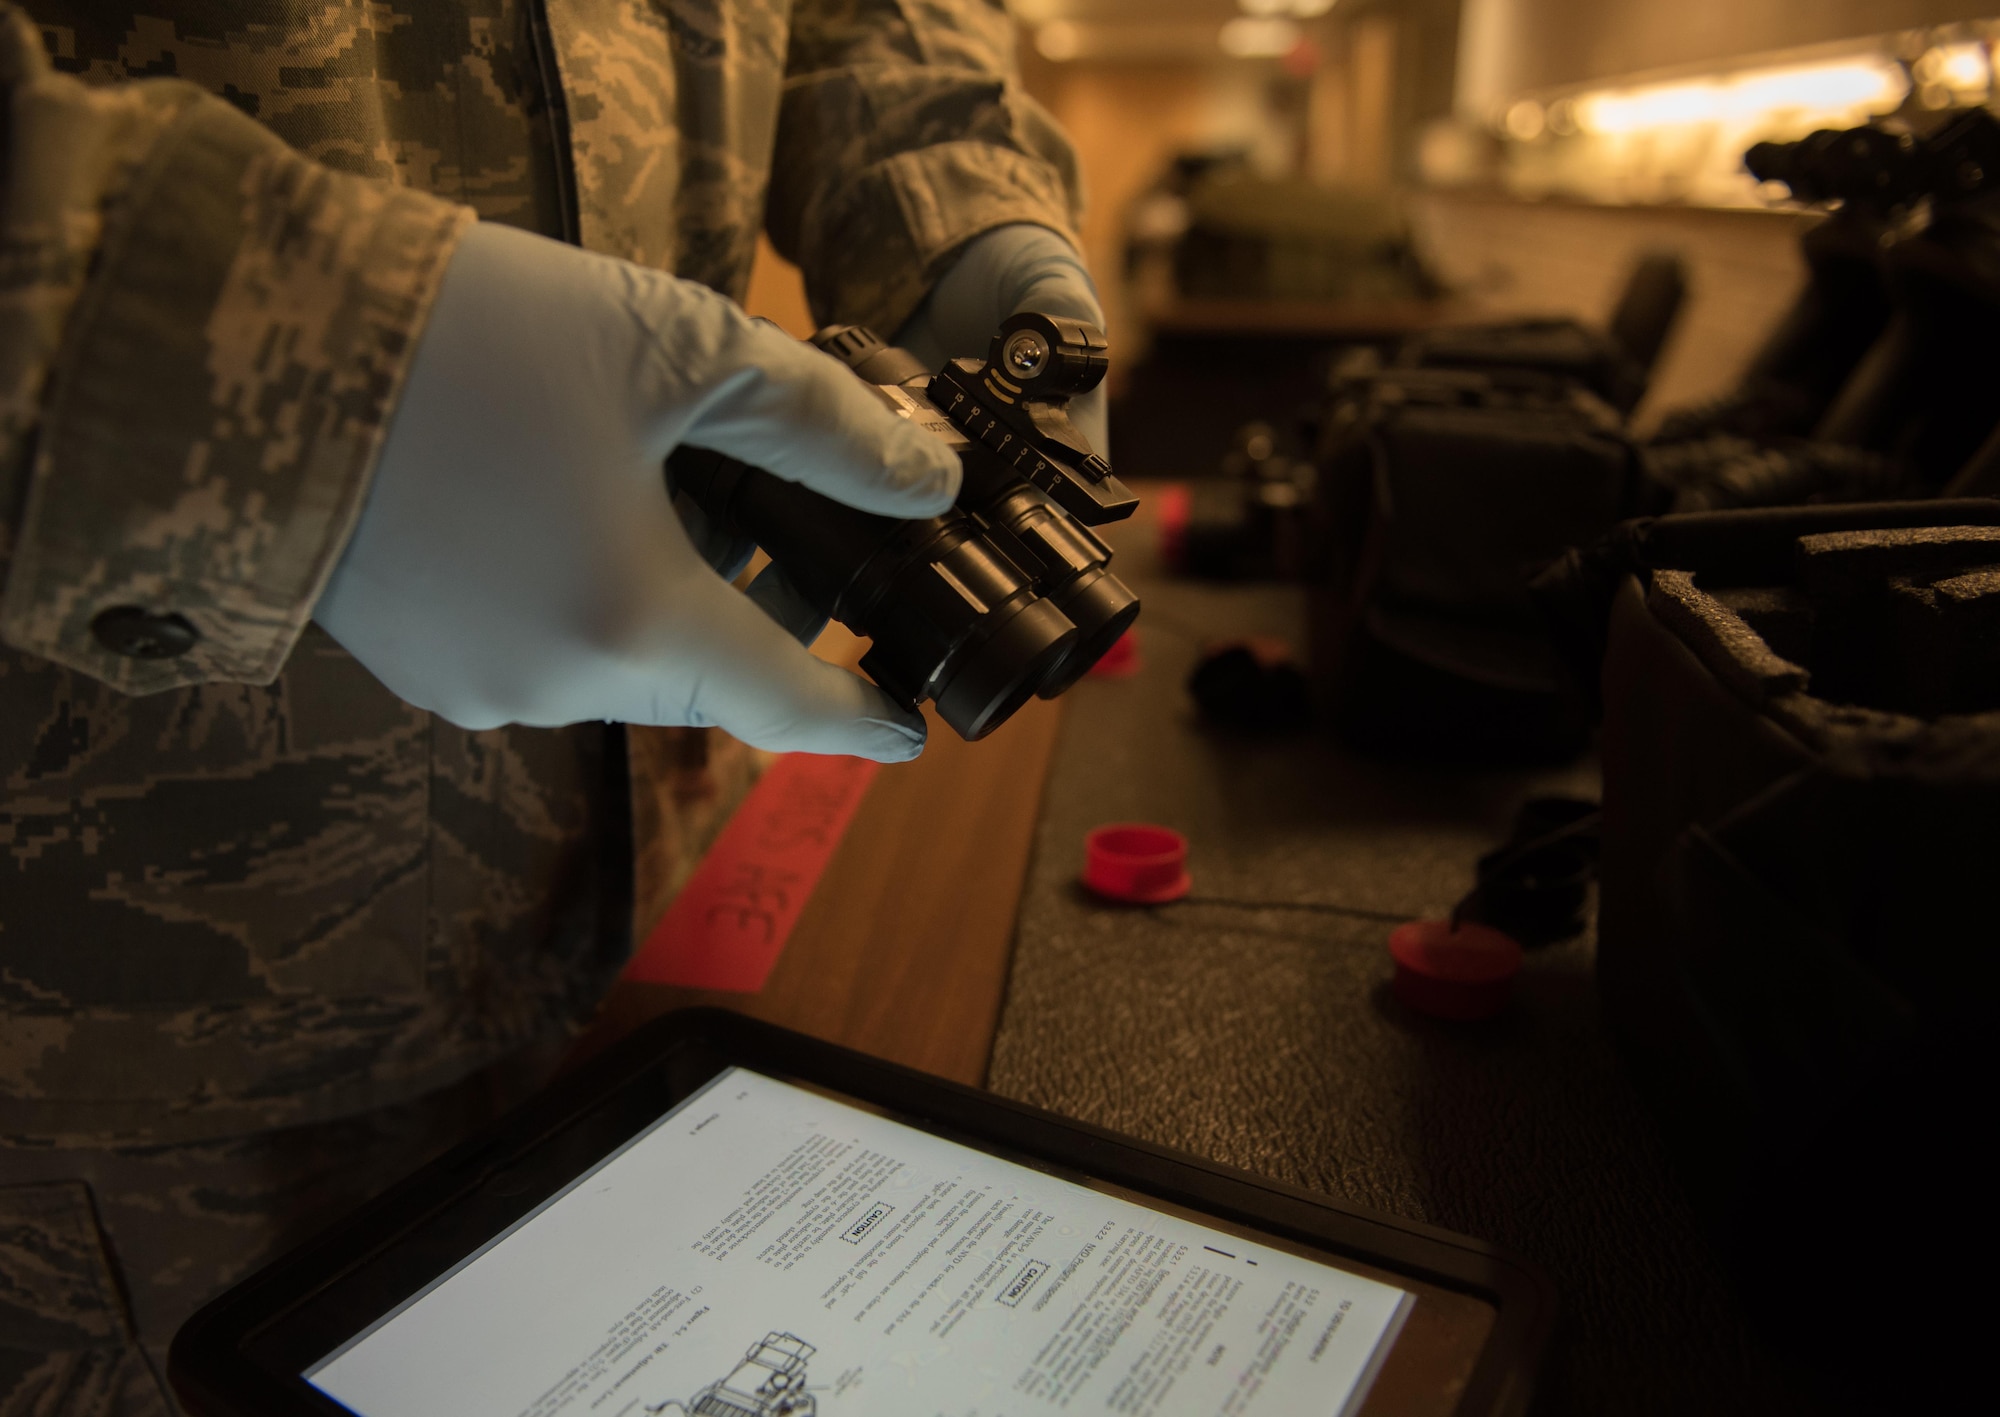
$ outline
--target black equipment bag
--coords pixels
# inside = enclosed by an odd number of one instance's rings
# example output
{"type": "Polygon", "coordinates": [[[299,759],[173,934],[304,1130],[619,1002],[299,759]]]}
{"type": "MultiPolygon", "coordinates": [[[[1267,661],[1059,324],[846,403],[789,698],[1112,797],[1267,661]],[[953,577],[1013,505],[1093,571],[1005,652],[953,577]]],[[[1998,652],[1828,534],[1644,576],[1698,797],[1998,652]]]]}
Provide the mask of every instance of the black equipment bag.
{"type": "Polygon", "coordinates": [[[1967,1265],[1969,1236],[1991,1229],[1987,1162],[2000,965],[1993,887],[2000,856],[2000,502],[1981,499],[1696,514],[1635,523],[1539,585],[1586,657],[1601,648],[1603,794],[1598,972],[1603,1009],[1723,1257],[1768,1328],[1875,1410],[1929,1410],[1981,1374],[1988,1276],[1967,1265]]]}
{"type": "Polygon", "coordinates": [[[1641,402],[1661,353],[1676,324],[1689,289],[1685,264],[1676,252],[1648,252],[1635,265],[1608,325],[1601,329],[1569,318],[1531,319],[1438,328],[1412,337],[1400,347],[1393,362],[1399,366],[1542,373],[1579,383],[1626,416],[1641,402]]]}
{"type": "Polygon", "coordinates": [[[1345,740],[1367,751],[1455,760],[1548,760],[1573,756],[1587,740],[1586,717],[1565,684],[1527,586],[1534,574],[1572,545],[1588,544],[1644,507],[1643,479],[1616,412],[1570,381],[1538,374],[1390,368],[1338,379],[1322,427],[1305,562],[1316,696],[1345,740]]]}

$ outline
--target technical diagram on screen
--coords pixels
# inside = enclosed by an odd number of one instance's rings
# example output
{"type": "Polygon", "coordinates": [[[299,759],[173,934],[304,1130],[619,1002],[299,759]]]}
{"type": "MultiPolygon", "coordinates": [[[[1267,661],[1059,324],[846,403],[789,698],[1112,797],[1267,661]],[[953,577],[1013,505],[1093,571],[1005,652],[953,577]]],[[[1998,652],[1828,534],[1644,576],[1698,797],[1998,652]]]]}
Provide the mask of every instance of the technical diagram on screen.
{"type": "Polygon", "coordinates": [[[670,1399],[643,1405],[643,1410],[658,1417],[818,1417],[815,1397],[807,1390],[807,1363],[816,1349],[793,1334],[773,1331],[751,1347],[731,1374],[701,1390],[685,1404],[670,1399]]]}

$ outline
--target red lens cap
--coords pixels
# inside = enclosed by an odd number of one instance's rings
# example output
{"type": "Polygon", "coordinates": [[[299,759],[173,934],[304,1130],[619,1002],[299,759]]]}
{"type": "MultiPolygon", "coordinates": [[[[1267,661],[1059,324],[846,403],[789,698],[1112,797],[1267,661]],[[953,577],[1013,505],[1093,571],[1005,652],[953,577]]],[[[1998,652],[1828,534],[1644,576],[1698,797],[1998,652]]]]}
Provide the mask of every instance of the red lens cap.
{"type": "Polygon", "coordinates": [[[1100,826],[1086,836],[1083,884],[1096,894],[1113,901],[1137,904],[1162,904],[1184,897],[1192,885],[1187,866],[1188,845],[1184,835],[1152,824],[1126,823],[1100,826]]]}
{"type": "Polygon", "coordinates": [[[1456,1021],[1469,1021],[1493,1016],[1505,1005],[1523,957],[1520,945],[1510,937],[1486,925],[1464,920],[1455,928],[1446,920],[1419,920],[1400,925],[1391,932],[1388,945],[1395,964],[1394,993],[1407,1007],[1433,1017],[1456,1021]]]}
{"type": "Polygon", "coordinates": [[[1122,634],[1087,672],[1088,676],[1100,678],[1126,678],[1137,674],[1142,666],[1137,628],[1129,628],[1122,634]]]}

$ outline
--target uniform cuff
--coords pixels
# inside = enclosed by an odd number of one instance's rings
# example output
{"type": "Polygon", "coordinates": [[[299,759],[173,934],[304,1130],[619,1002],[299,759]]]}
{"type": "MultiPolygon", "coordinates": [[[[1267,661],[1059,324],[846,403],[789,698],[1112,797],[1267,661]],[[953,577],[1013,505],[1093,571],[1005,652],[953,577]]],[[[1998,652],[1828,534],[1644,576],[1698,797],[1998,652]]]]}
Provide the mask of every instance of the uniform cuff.
{"type": "Polygon", "coordinates": [[[453,247],[472,213],[433,197],[332,171],[300,156],[226,103],[203,97],[153,152],[112,223],[53,368],[0,614],[0,634],[16,646],[135,693],[216,680],[268,683],[279,673],[356,520],[390,413],[453,247]]]}
{"type": "Polygon", "coordinates": [[[984,142],[958,140],[891,156],[863,170],[826,203],[807,249],[814,254],[805,271],[817,322],[861,324],[885,334],[899,329],[922,302],[940,274],[966,243],[994,228],[1022,222],[1049,228],[1076,244],[1070,191],[1057,167],[1043,159],[984,142]],[[901,220],[884,223],[884,212],[895,212],[901,220]]]}

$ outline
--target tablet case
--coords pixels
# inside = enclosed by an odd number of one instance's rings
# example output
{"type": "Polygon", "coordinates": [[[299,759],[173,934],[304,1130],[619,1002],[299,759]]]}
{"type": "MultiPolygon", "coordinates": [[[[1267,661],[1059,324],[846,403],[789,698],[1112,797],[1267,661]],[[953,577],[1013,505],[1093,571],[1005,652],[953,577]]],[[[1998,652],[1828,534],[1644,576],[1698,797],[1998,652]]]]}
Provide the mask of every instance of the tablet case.
{"type": "MultiPolygon", "coordinates": [[[[679,1077],[692,1084],[731,1064],[806,1081],[970,1140],[1131,1189],[1152,1198],[1485,1300],[1495,1308],[1495,1322],[1456,1409],[1462,1417],[1523,1413],[1556,1314],[1553,1288],[1535,1268],[1489,1245],[1422,1224],[1341,1206],[1323,1196],[1132,1139],[719,1009],[689,1009],[658,1019],[329,1230],[225,1293],[192,1317],[172,1342],[168,1374],[179,1398],[198,1417],[287,1417],[344,1412],[297,1375],[334,1343],[295,1335],[286,1354],[284,1327],[292,1316],[366,1265],[386,1266],[412,1293],[469,1249],[427,1247],[424,1226],[448,1208],[476,1207],[485,1236],[499,1233],[623,1139],[589,1127],[643,1089],[679,1077]]],[[[325,1331],[357,1331],[382,1310],[348,1314],[325,1331]]]]}

